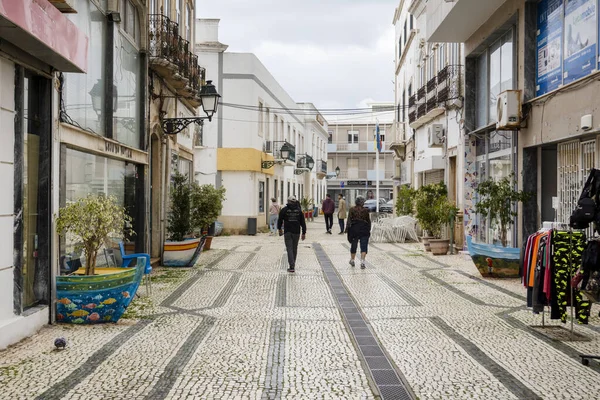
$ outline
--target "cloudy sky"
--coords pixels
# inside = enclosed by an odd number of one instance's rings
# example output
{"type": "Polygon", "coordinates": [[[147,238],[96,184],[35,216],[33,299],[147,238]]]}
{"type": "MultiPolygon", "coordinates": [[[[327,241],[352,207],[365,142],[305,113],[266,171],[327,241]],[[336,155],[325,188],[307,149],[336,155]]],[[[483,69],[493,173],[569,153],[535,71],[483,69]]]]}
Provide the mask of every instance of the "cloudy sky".
{"type": "Polygon", "coordinates": [[[391,23],[398,0],[304,0],[300,1],[284,0],[197,0],[198,18],[220,18],[220,41],[230,46],[228,52],[254,52],[296,102],[312,102],[319,108],[343,108],[364,107],[367,101],[394,101],[394,31],[391,23]]]}

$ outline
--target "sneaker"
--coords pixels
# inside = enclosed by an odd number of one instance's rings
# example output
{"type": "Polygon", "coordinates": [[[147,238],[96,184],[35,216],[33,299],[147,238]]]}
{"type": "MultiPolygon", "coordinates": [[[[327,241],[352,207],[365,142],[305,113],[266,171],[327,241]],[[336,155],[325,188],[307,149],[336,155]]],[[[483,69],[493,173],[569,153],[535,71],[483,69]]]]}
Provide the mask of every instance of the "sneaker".
{"type": "Polygon", "coordinates": [[[354,260],[350,260],[349,263],[353,268],[355,265],[355,261],[354,260]]]}
{"type": "Polygon", "coordinates": [[[295,272],[295,268],[293,267],[291,267],[287,269],[287,272],[293,273],[295,272]]]}
{"type": "Polygon", "coordinates": [[[366,267],[365,263],[363,262],[361,262],[361,269],[365,269],[366,267]]]}

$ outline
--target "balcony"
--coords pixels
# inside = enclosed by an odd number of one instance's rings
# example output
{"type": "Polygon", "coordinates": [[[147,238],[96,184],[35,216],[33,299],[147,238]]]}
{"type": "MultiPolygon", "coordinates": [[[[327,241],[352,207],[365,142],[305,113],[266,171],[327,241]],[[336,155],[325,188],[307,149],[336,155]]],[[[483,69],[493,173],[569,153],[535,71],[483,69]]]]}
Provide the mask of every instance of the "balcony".
{"type": "Polygon", "coordinates": [[[405,133],[405,122],[397,122],[394,127],[395,133],[395,137],[393,141],[389,144],[390,150],[394,151],[395,158],[404,159],[405,155],[406,144],[405,133]]]}
{"type": "MultiPolygon", "coordinates": [[[[377,170],[362,170],[352,169],[350,170],[341,170],[339,175],[334,179],[340,181],[360,181],[364,184],[374,184],[377,177],[377,170]]],[[[392,180],[394,175],[393,170],[387,171],[383,170],[379,170],[379,180],[392,180]]]]}
{"type": "Polygon", "coordinates": [[[75,2],[75,0],[50,0],[48,1],[52,4],[59,10],[63,13],[77,13],[77,11],[74,6],[75,2]]]}
{"type": "Polygon", "coordinates": [[[317,169],[316,172],[318,180],[319,179],[326,178],[328,169],[327,165],[327,161],[322,160],[318,160],[316,165],[317,169]]]}
{"type": "Polygon", "coordinates": [[[416,129],[432,120],[449,108],[460,106],[462,97],[462,66],[458,65],[448,65],[443,69],[423,87],[418,92],[425,91],[424,99],[418,101],[416,105],[411,106],[409,102],[409,123],[411,128],[416,129]]]}
{"type": "Polygon", "coordinates": [[[296,159],[295,146],[285,141],[274,141],[272,146],[273,150],[273,155],[275,160],[286,161],[292,162],[294,166],[296,163],[296,159]],[[282,153],[282,149],[284,145],[287,145],[288,157],[283,159],[282,153]]]}
{"type": "MultiPolygon", "coordinates": [[[[375,140],[370,141],[364,141],[356,143],[329,143],[327,149],[329,153],[338,153],[342,152],[349,153],[374,153],[376,150],[375,140]]],[[[392,151],[390,147],[390,142],[382,141],[382,153],[388,152],[392,151]]]]}
{"type": "Polygon", "coordinates": [[[417,118],[417,108],[416,104],[417,98],[416,100],[416,95],[413,95],[409,97],[409,110],[408,108],[409,115],[408,113],[409,123],[410,123],[414,122],[417,118]]]}
{"type": "Polygon", "coordinates": [[[150,22],[149,33],[149,39],[150,43],[149,52],[150,67],[167,82],[174,87],[177,93],[188,100],[193,107],[198,107],[200,103],[200,91],[205,81],[205,70],[198,65],[198,57],[192,53],[190,43],[179,35],[179,25],[162,14],[153,14],[148,17],[150,22]]]}
{"type": "Polygon", "coordinates": [[[452,42],[459,43],[467,41],[476,31],[490,19],[493,15],[507,0],[456,0],[451,2],[447,0],[429,0],[425,14],[427,17],[426,32],[428,33],[427,42],[452,42]]]}

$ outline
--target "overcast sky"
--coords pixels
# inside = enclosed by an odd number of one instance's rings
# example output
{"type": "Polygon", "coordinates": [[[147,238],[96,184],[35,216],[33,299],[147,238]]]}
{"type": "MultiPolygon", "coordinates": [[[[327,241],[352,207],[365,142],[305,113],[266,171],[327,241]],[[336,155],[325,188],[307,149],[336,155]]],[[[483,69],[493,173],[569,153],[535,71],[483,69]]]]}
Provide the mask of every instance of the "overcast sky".
{"type": "Polygon", "coordinates": [[[394,101],[394,33],[392,21],[398,0],[255,0],[197,0],[198,18],[220,18],[220,42],[229,45],[228,52],[254,52],[296,102],[312,102],[319,108],[345,108],[364,107],[367,100],[394,101]]]}

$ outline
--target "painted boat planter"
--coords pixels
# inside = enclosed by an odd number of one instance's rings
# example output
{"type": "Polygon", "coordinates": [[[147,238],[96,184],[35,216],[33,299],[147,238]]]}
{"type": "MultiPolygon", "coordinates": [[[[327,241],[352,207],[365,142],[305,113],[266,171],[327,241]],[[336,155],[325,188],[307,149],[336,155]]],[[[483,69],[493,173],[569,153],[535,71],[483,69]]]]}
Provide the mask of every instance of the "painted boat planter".
{"type": "Polygon", "coordinates": [[[163,260],[162,265],[166,267],[193,267],[201,253],[206,242],[206,235],[201,238],[197,238],[176,242],[166,242],[164,245],[163,260]]]}
{"type": "Polygon", "coordinates": [[[508,278],[519,278],[519,269],[521,248],[504,247],[495,245],[474,243],[471,236],[467,236],[467,246],[470,255],[477,268],[483,277],[508,278]]]}
{"type": "Polygon", "coordinates": [[[57,296],[56,309],[58,322],[80,324],[94,324],[110,322],[117,322],[123,314],[133,299],[143,277],[145,265],[145,259],[134,267],[130,268],[97,268],[97,274],[92,276],[80,275],[56,276],[57,296]]]}

